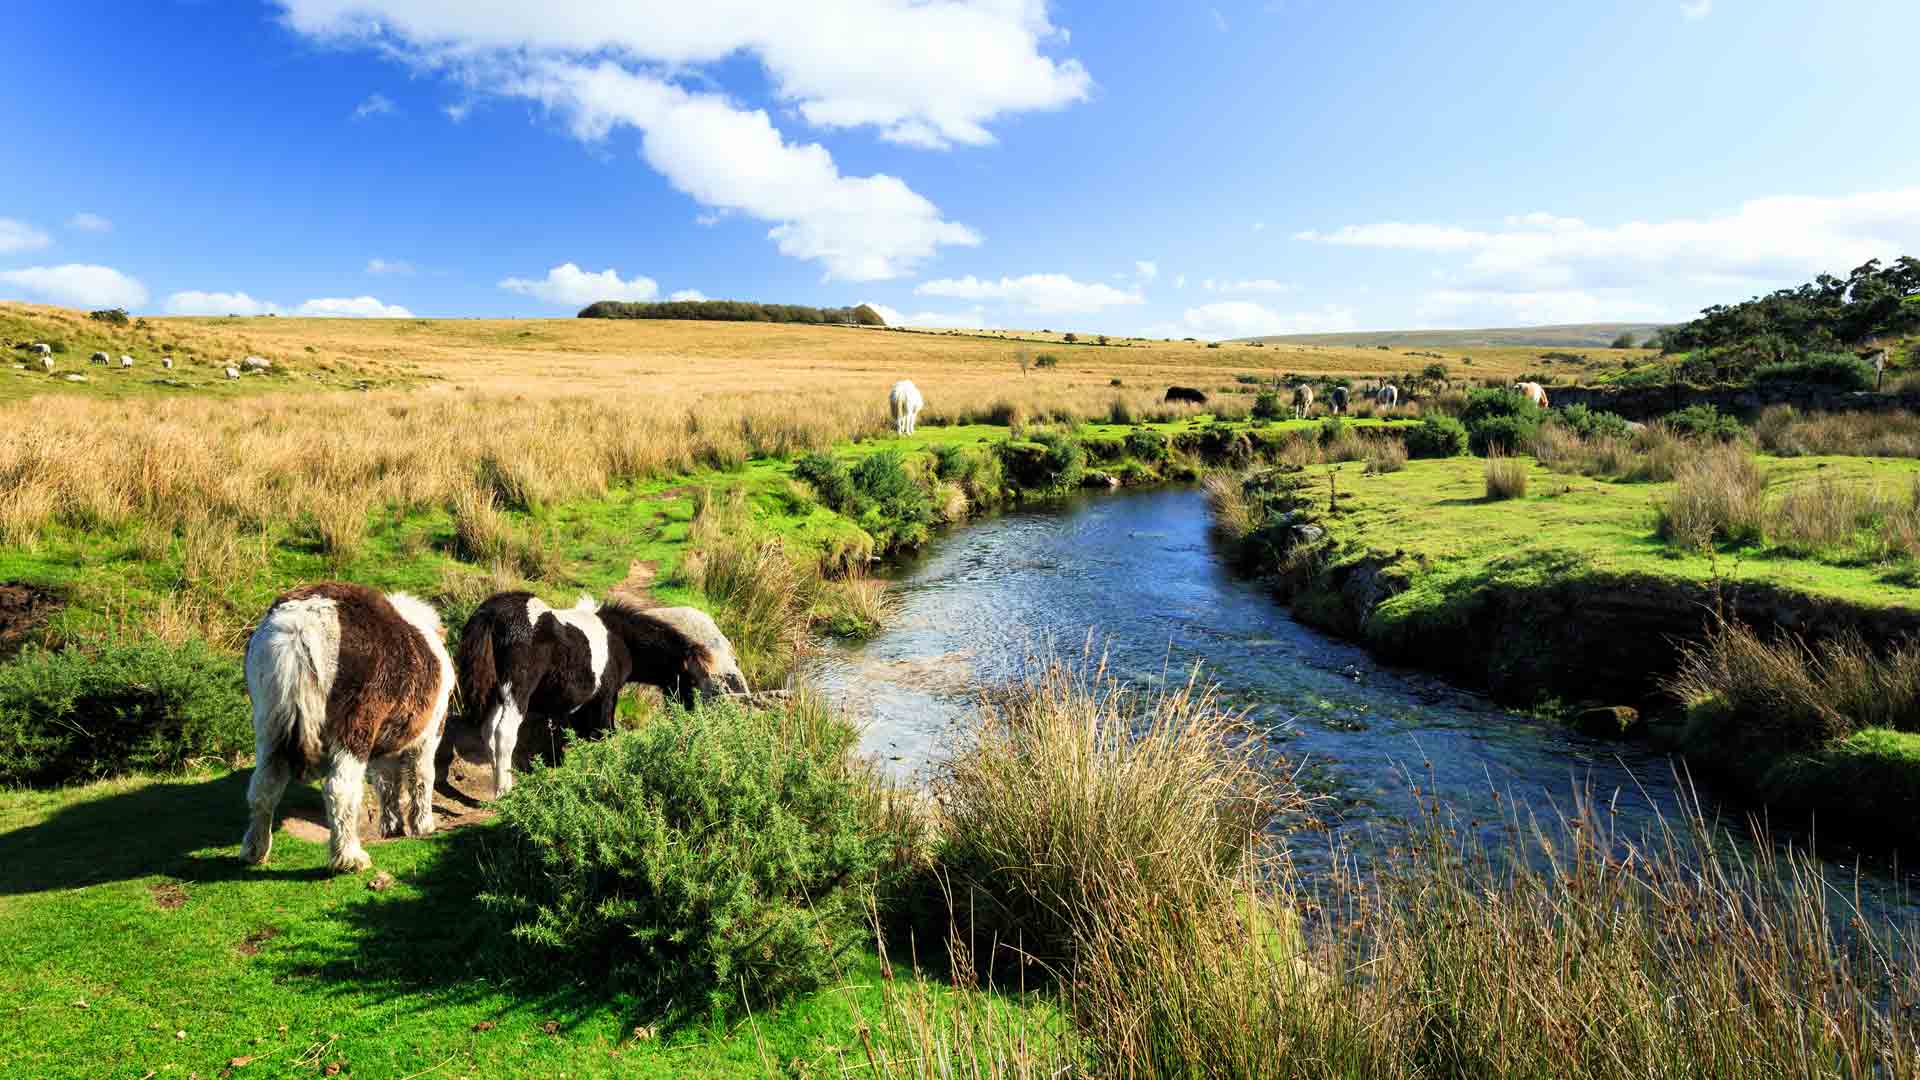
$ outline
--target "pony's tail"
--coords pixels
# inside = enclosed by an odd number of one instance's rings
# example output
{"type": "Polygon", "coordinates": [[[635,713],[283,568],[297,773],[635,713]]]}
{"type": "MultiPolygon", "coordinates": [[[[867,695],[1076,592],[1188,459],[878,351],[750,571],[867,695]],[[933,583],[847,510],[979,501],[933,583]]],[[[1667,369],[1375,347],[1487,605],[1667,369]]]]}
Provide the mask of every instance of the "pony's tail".
{"type": "Polygon", "coordinates": [[[333,673],[327,669],[339,638],[338,613],[330,601],[295,600],[278,605],[265,618],[250,639],[246,657],[245,672],[253,707],[257,747],[281,757],[297,780],[321,757],[327,710],[328,685],[333,673]]]}
{"type": "Polygon", "coordinates": [[[494,637],[495,621],[491,614],[483,609],[475,614],[463,628],[455,662],[462,707],[460,713],[464,723],[476,728],[483,721],[486,707],[497,686],[494,637]]]}

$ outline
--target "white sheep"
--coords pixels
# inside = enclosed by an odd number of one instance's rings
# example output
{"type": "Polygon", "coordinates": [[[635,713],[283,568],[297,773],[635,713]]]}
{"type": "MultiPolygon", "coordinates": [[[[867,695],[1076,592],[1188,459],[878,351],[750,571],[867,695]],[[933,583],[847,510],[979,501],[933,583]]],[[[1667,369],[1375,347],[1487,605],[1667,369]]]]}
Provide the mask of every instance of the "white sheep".
{"type": "Polygon", "coordinates": [[[924,408],[924,398],[911,381],[901,380],[893,385],[890,394],[890,410],[899,436],[909,436],[914,433],[918,412],[924,408]]]}
{"type": "Polygon", "coordinates": [[[44,373],[50,374],[54,371],[55,363],[50,355],[42,355],[39,360],[40,365],[44,373]]]}
{"type": "Polygon", "coordinates": [[[161,361],[163,369],[168,370],[172,370],[174,366],[174,358],[170,356],[164,356],[161,361]]]}
{"type": "Polygon", "coordinates": [[[262,370],[272,367],[272,363],[269,359],[259,356],[249,355],[241,361],[241,369],[253,371],[262,370]]]}
{"type": "Polygon", "coordinates": [[[241,374],[238,368],[232,366],[228,366],[223,370],[227,379],[232,380],[239,379],[241,374]]]}
{"type": "Polygon", "coordinates": [[[129,355],[122,355],[120,359],[120,366],[124,369],[134,367],[134,358],[129,355]]]}

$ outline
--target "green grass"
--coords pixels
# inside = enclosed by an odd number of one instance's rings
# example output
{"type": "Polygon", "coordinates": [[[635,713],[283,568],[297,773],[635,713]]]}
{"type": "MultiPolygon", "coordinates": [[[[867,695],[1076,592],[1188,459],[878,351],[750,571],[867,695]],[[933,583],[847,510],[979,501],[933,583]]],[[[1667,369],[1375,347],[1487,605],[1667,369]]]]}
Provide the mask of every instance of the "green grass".
{"type": "MultiPolygon", "coordinates": [[[[498,945],[478,935],[476,858],[488,842],[489,826],[375,846],[376,866],[396,879],[385,891],[369,891],[367,875],[328,876],[325,847],[281,834],[267,868],[244,868],[236,858],[247,773],[117,780],[58,792],[0,792],[0,1057],[0,1076],[58,1077],[219,1075],[233,1058],[252,1057],[246,1076],[316,1075],[327,1062],[342,1062],[342,1076],[400,1077],[441,1065],[437,1076],[785,1076],[792,1061],[825,1073],[853,1046],[858,1024],[880,1012],[882,963],[871,949],[856,954],[831,988],[732,1027],[696,1026],[635,1040],[633,1028],[654,1023],[592,985],[510,984],[474,972],[471,957],[498,945]]],[[[897,969],[895,977],[939,998],[953,992],[897,969]]],[[[287,805],[317,808],[317,790],[295,784],[287,805]]]]}

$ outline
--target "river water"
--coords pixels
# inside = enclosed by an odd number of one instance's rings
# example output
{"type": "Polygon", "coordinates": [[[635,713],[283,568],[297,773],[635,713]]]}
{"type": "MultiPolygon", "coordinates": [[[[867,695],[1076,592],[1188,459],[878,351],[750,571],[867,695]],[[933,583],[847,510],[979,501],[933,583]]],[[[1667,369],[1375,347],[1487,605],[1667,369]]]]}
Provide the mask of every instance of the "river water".
{"type": "MultiPolygon", "coordinates": [[[[1557,724],[1519,715],[1431,675],[1380,664],[1360,648],[1298,623],[1263,588],[1231,573],[1212,544],[1204,493],[1190,487],[1082,497],[1059,506],[1001,514],[946,534],[894,572],[899,611],[893,622],[869,643],[830,649],[813,661],[810,675],[838,704],[866,723],[865,749],[905,776],[926,774],[954,721],[967,712],[977,688],[1016,677],[1039,648],[1077,657],[1091,636],[1115,674],[1130,681],[1184,680],[1195,664],[1229,704],[1246,709],[1327,797],[1319,815],[1339,842],[1361,850],[1393,840],[1424,799],[1436,795],[1448,802],[1457,821],[1493,841],[1513,809],[1551,819],[1585,789],[1632,835],[1661,815],[1673,820],[1684,804],[1671,760],[1639,744],[1590,740],[1557,724]]],[[[1888,901],[1903,891],[1885,868],[1868,868],[1865,885],[1888,901]]],[[[1732,809],[1722,820],[1744,820],[1732,809]]]]}

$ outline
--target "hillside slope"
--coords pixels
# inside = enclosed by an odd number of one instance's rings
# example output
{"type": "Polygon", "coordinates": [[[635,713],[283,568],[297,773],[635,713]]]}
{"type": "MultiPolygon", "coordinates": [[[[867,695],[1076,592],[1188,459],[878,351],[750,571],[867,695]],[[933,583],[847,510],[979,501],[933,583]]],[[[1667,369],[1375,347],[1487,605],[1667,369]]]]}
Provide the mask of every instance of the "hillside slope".
{"type": "Polygon", "coordinates": [[[1636,341],[1642,341],[1665,324],[1612,322],[1529,327],[1450,330],[1406,330],[1271,336],[1243,339],[1247,342],[1262,342],[1270,345],[1377,346],[1417,346],[1447,348],[1528,346],[1533,347],[1606,347],[1623,332],[1631,333],[1636,341]]]}

